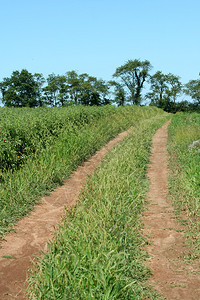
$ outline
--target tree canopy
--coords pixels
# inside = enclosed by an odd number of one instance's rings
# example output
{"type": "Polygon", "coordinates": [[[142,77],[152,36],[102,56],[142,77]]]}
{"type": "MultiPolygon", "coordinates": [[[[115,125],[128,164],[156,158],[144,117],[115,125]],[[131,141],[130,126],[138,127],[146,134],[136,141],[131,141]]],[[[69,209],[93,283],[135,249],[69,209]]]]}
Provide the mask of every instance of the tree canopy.
{"type": "Polygon", "coordinates": [[[49,74],[46,81],[47,85],[43,87],[45,81],[42,75],[37,73],[33,75],[24,69],[20,72],[16,71],[13,72],[10,78],[4,78],[0,85],[0,89],[2,93],[2,102],[7,106],[23,107],[24,106],[34,107],[39,106],[53,106],[76,105],[80,104],[87,105],[96,105],[98,106],[110,103],[109,94],[109,86],[106,81],[97,78],[93,76],[89,76],[87,73],[79,74],[73,70],[68,72],[64,75],[56,75],[53,73],[49,74]]]}
{"type": "MultiPolygon", "coordinates": [[[[194,99],[196,104],[199,105],[200,105],[200,79],[196,79],[198,80],[190,80],[185,86],[184,92],[188,95],[190,95],[192,99],[194,99]]],[[[199,74],[200,76],[200,73],[199,74]]]]}
{"type": "Polygon", "coordinates": [[[141,102],[141,92],[145,81],[149,75],[149,72],[152,67],[149,61],[148,60],[142,61],[141,61],[137,59],[133,60],[128,60],[128,62],[121,66],[117,68],[115,74],[114,72],[113,77],[120,78],[120,79],[122,83],[128,90],[129,94],[129,98],[133,105],[134,104],[139,105],[141,102]]]}
{"type": "Polygon", "coordinates": [[[76,70],[68,71],[63,75],[57,75],[52,73],[45,79],[41,73],[37,73],[33,74],[24,69],[20,71],[13,71],[10,77],[4,78],[0,83],[1,98],[2,102],[5,106],[24,107],[50,106],[83,105],[93,105],[100,106],[112,103],[119,106],[134,104],[135,105],[141,105],[142,101],[146,99],[150,104],[161,108],[167,111],[174,112],[180,110],[200,110],[200,79],[191,80],[184,85],[180,82],[180,77],[171,73],[165,74],[158,70],[153,76],[150,73],[152,66],[148,60],[141,61],[139,58],[134,60],[129,60],[124,64],[117,68],[113,76],[113,80],[107,81],[97,78],[86,73],[78,74],[76,70]],[[183,93],[191,97],[194,103],[184,100],[180,101],[180,97],[183,93]],[[147,82],[149,85],[149,90],[145,95],[143,90],[147,82]]]}
{"type": "Polygon", "coordinates": [[[26,70],[24,68],[21,72],[17,71],[13,72],[10,78],[4,78],[4,80],[0,83],[0,87],[2,94],[2,102],[7,106],[23,107],[24,106],[35,107],[39,105],[40,103],[41,91],[41,87],[43,83],[43,78],[41,74],[35,74],[33,75],[26,70]]]}
{"type": "Polygon", "coordinates": [[[150,100],[150,105],[154,105],[169,111],[171,110],[172,106],[175,106],[176,101],[182,90],[182,85],[180,81],[180,77],[174,75],[170,73],[168,74],[164,74],[160,71],[157,71],[154,75],[150,77],[150,92],[146,94],[146,98],[150,100]]]}

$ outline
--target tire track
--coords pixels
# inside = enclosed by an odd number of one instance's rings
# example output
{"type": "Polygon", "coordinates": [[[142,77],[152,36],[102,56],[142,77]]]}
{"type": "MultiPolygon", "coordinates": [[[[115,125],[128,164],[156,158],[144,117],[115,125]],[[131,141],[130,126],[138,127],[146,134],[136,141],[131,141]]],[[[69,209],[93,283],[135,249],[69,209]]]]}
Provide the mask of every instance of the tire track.
{"type": "Polygon", "coordinates": [[[168,134],[167,130],[169,123],[168,121],[164,126],[157,131],[153,138],[153,145],[148,174],[150,181],[150,189],[147,197],[147,201],[150,202],[147,206],[147,211],[145,212],[143,217],[144,227],[143,233],[148,237],[148,245],[146,249],[150,256],[148,264],[153,274],[149,282],[154,287],[166,297],[166,299],[189,299],[200,300],[200,277],[198,274],[198,269],[199,265],[196,263],[188,265],[183,260],[183,255],[187,248],[185,244],[184,232],[184,227],[179,224],[175,217],[173,208],[168,197],[168,186],[167,153],[167,149],[166,151],[168,134]]]}

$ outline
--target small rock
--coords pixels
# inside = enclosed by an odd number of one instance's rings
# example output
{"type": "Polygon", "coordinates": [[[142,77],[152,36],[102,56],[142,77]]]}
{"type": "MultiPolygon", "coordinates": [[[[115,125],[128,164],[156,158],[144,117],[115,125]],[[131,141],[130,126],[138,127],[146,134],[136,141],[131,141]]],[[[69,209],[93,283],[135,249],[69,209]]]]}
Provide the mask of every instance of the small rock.
{"type": "Polygon", "coordinates": [[[193,141],[193,143],[192,144],[188,146],[188,150],[191,152],[193,149],[198,148],[199,148],[198,151],[199,153],[200,151],[200,140],[196,140],[198,141],[193,141]]]}

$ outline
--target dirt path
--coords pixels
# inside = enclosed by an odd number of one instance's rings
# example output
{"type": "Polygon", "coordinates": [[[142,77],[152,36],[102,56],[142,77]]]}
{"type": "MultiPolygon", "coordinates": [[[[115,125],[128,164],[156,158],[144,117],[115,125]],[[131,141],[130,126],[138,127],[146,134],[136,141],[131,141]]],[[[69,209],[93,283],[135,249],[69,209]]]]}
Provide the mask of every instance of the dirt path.
{"type": "Polygon", "coordinates": [[[39,255],[41,251],[47,250],[47,243],[52,237],[54,231],[62,216],[64,215],[65,207],[70,207],[75,204],[81,189],[87,178],[94,170],[102,160],[104,156],[111,148],[124,139],[124,137],[131,131],[129,130],[120,134],[114,139],[109,142],[106,146],[99,151],[80,167],[74,173],[70,179],[66,180],[65,184],[52,192],[50,196],[44,197],[39,205],[36,206],[34,211],[31,212],[29,216],[24,218],[17,224],[15,233],[8,234],[5,241],[0,244],[0,299],[24,299],[25,295],[24,291],[27,272],[35,255],[39,255]]]}
{"type": "Polygon", "coordinates": [[[143,232],[145,234],[149,237],[149,244],[146,249],[151,257],[148,264],[152,271],[153,275],[150,280],[151,285],[156,288],[159,292],[163,293],[166,298],[170,300],[177,299],[200,299],[200,276],[197,271],[199,266],[198,265],[186,264],[181,257],[187,249],[184,244],[185,240],[183,236],[183,229],[180,224],[176,221],[172,206],[169,199],[167,197],[167,179],[168,175],[167,170],[167,152],[166,147],[168,134],[167,133],[167,129],[169,122],[167,122],[163,127],[158,130],[153,139],[153,146],[151,159],[148,174],[150,181],[150,190],[147,198],[150,202],[148,205],[148,209],[144,214],[143,220],[145,225],[143,232]]]}

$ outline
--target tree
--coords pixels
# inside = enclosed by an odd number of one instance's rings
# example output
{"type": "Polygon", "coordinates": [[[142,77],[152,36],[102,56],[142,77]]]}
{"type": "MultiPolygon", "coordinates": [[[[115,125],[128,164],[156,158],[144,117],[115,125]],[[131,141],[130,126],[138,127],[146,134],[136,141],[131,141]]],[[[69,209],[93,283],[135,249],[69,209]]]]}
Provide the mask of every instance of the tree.
{"type": "Polygon", "coordinates": [[[49,75],[47,79],[48,85],[43,89],[44,93],[44,98],[47,105],[54,106],[64,106],[67,102],[69,98],[70,95],[69,94],[70,91],[69,86],[67,80],[67,76],[63,75],[56,75],[53,73],[49,75]]]}
{"type": "Polygon", "coordinates": [[[13,72],[10,78],[4,78],[2,82],[0,83],[0,87],[2,94],[2,102],[7,106],[24,107],[22,106],[34,107],[38,106],[40,99],[40,89],[43,83],[42,78],[42,74],[34,74],[29,73],[26,69],[22,69],[22,72],[16,71],[13,72]]]}
{"type": "Polygon", "coordinates": [[[163,74],[161,71],[157,71],[154,75],[150,77],[150,84],[151,84],[150,88],[151,92],[150,92],[144,97],[151,100],[151,105],[156,105],[154,106],[162,107],[163,106],[163,102],[167,99],[169,95],[168,80],[167,75],[163,74]]]}
{"type": "Polygon", "coordinates": [[[114,102],[119,106],[124,106],[126,103],[126,94],[122,84],[119,83],[115,81],[110,81],[109,83],[111,87],[114,87],[114,102]]]}
{"type": "Polygon", "coordinates": [[[111,103],[110,99],[109,98],[109,88],[110,88],[108,83],[105,82],[107,81],[100,79],[96,79],[94,82],[93,87],[95,91],[95,92],[99,94],[100,101],[100,105],[106,105],[111,103]]]}
{"type": "Polygon", "coordinates": [[[151,105],[153,105],[161,108],[167,111],[174,110],[176,105],[176,100],[179,94],[181,93],[182,89],[182,85],[180,81],[180,77],[174,75],[170,73],[166,75],[161,72],[162,71],[157,71],[152,77],[151,75],[150,82],[151,86],[150,87],[151,92],[150,92],[144,97],[151,100],[150,106],[151,105]]]}
{"type": "Polygon", "coordinates": [[[99,106],[102,105],[107,104],[109,103],[109,99],[107,97],[109,93],[109,87],[104,80],[100,79],[99,80],[95,77],[94,76],[90,76],[86,73],[84,73],[79,75],[74,71],[70,71],[72,72],[67,72],[66,76],[67,78],[68,90],[71,100],[76,104],[91,105],[89,106],[95,105],[99,106]]]}
{"type": "Polygon", "coordinates": [[[43,91],[42,87],[45,82],[45,80],[42,74],[38,73],[35,73],[34,76],[36,84],[36,99],[37,103],[39,106],[43,106],[44,102],[43,104],[43,91]]]}
{"type": "MultiPolygon", "coordinates": [[[[191,96],[192,99],[196,101],[194,102],[198,105],[200,105],[200,79],[196,79],[198,80],[191,80],[186,84],[185,85],[184,93],[190,96],[191,96]]],[[[200,73],[199,74],[200,76],[200,73]]]]}
{"type": "Polygon", "coordinates": [[[66,81],[68,86],[68,90],[70,95],[71,102],[72,100],[75,104],[76,106],[78,103],[78,99],[80,90],[80,86],[81,80],[80,81],[79,76],[76,71],[73,70],[66,73],[66,81]]]}
{"type": "Polygon", "coordinates": [[[53,106],[57,106],[58,102],[57,104],[58,85],[57,87],[56,75],[53,73],[52,73],[48,75],[47,81],[48,85],[47,86],[43,88],[44,94],[44,100],[47,105],[53,106]]]}
{"type": "Polygon", "coordinates": [[[84,105],[88,105],[93,106],[93,105],[100,106],[101,104],[101,100],[99,91],[97,89],[97,78],[89,75],[85,73],[79,76],[80,82],[80,103],[84,105]]]}
{"type": "Polygon", "coordinates": [[[123,65],[122,66],[117,68],[115,74],[114,72],[113,77],[115,77],[120,78],[122,83],[124,87],[126,87],[130,95],[130,99],[133,105],[134,104],[139,105],[141,102],[141,92],[145,81],[149,75],[149,72],[152,67],[149,61],[148,60],[142,61],[141,61],[137,59],[133,60],[128,60],[128,62],[123,65]]]}
{"type": "Polygon", "coordinates": [[[63,106],[66,104],[69,97],[68,92],[68,90],[69,92],[67,83],[66,78],[66,76],[62,75],[57,75],[55,79],[56,81],[58,93],[57,97],[57,101],[58,105],[63,106]]]}
{"type": "Polygon", "coordinates": [[[172,75],[174,74],[169,73],[167,76],[167,81],[170,88],[169,95],[172,99],[173,103],[175,104],[176,101],[178,96],[181,94],[182,90],[182,85],[180,81],[180,77],[178,76],[172,75]]]}

